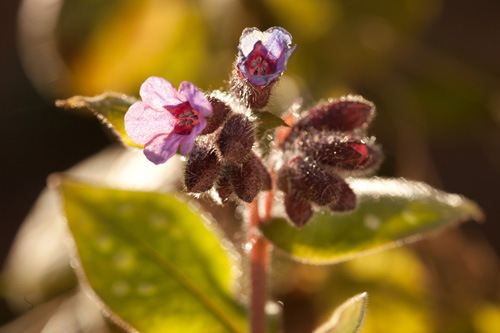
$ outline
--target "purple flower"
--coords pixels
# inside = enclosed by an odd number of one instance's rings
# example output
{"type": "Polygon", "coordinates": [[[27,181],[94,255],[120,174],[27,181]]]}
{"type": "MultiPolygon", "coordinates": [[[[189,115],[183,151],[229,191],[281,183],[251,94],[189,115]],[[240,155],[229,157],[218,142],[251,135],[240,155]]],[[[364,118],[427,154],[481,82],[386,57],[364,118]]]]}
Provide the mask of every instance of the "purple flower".
{"type": "Polygon", "coordinates": [[[137,144],[144,144],[144,155],[152,162],[156,164],[163,164],[176,153],[179,146],[182,154],[186,155],[193,149],[195,138],[206,128],[206,117],[212,113],[212,107],[201,91],[192,83],[185,81],[181,83],[178,92],[169,81],[159,77],[150,77],[141,85],[140,94],[142,101],[134,103],[125,115],[125,129],[130,138],[137,144]]]}
{"type": "Polygon", "coordinates": [[[238,64],[241,75],[249,80],[254,86],[266,86],[279,77],[286,69],[287,62],[289,57],[294,50],[296,46],[291,47],[292,37],[286,30],[280,27],[273,27],[263,32],[255,28],[246,28],[243,32],[240,38],[238,64]]]}

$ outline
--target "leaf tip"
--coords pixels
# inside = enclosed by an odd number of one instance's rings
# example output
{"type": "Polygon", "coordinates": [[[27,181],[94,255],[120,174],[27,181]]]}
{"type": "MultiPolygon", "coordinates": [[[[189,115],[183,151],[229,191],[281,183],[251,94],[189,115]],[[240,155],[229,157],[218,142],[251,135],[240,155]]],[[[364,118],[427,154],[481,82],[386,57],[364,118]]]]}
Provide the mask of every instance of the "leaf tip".
{"type": "Polygon", "coordinates": [[[76,108],[81,108],[86,106],[86,105],[85,101],[80,97],[82,96],[74,96],[67,99],[59,99],[55,101],[55,106],[61,108],[69,109],[76,108]]]}
{"type": "Polygon", "coordinates": [[[46,182],[49,189],[58,189],[61,185],[63,180],[62,179],[63,177],[61,173],[51,173],[47,178],[46,182]]]}

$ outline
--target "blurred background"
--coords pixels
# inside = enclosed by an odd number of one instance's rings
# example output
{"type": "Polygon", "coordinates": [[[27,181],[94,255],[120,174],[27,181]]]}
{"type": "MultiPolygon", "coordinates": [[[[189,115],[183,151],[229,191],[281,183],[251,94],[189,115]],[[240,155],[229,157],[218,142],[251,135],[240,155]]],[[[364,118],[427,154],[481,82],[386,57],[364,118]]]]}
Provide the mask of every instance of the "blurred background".
{"type": "MultiPolygon", "coordinates": [[[[140,85],[150,75],[165,77],[175,85],[187,79],[205,90],[223,88],[229,77],[241,30],[254,25],[262,30],[277,25],[288,29],[297,45],[273,102],[273,110],[284,110],[300,96],[306,108],[318,100],[357,92],[377,105],[378,114],[371,131],[383,146],[386,158],[379,174],[423,181],[448,192],[459,193],[479,203],[487,216],[484,224],[467,223],[454,230],[402,249],[392,250],[329,268],[293,265],[283,258],[274,268],[277,276],[293,270],[293,279],[273,291],[276,298],[284,301],[287,332],[308,332],[345,298],[366,290],[370,293],[371,301],[365,330],[369,332],[500,332],[500,271],[498,261],[500,250],[500,210],[499,206],[500,166],[500,2],[493,0],[370,0],[316,0],[302,1],[280,0],[119,0],[1,0],[0,5],[0,118],[0,136],[4,151],[1,167],[0,193],[1,207],[0,264],[4,264],[16,233],[51,173],[65,170],[115,142],[92,115],[55,109],[53,100],[77,95],[97,95],[108,89],[137,96],[140,85]]],[[[20,315],[8,305],[8,297],[2,297],[0,304],[0,324],[9,322],[20,315]]]]}

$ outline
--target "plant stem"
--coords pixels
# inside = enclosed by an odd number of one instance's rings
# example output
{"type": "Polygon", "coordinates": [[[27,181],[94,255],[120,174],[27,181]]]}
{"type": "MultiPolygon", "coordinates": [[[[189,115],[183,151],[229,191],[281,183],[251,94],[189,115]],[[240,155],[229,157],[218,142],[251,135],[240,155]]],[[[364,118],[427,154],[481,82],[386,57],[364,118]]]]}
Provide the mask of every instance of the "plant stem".
{"type": "Polygon", "coordinates": [[[266,277],[267,267],[269,263],[268,256],[269,256],[268,245],[268,241],[261,236],[258,227],[261,222],[258,209],[258,201],[257,199],[248,205],[249,213],[248,238],[248,242],[252,245],[249,253],[251,269],[251,300],[250,317],[251,333],[264,333],[266,330],[266,324],[265,305],[267,300],[266,277]]]}

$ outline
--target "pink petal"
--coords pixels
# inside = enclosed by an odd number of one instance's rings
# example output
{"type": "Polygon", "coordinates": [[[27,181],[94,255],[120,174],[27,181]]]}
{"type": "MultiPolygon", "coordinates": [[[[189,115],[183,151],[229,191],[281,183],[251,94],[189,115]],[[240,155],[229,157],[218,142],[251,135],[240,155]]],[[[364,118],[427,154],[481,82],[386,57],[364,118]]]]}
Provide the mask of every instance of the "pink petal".
{"type": "Polygon", "coordinates": [[[156,165],[164,163],[174,155],[177,151],[180,142],[184,136],[176,134],[171,134],[169,135],[161,135],[156,137],[152,141],[145,145],[144,149],[144,153],[147,158],[156,165]]]}
{"type": "Polygon", "coordinates": [[[180,84],[179,89],[179,94],[183,95],[194,109],[199,112],[202,117],[206,117],[212,113],[212,108],[206,97],[204,95],[194,84],[190,82],[185,81],[180,84]]]}
{"type": "Polygon", "coordinates": [[[187,100],[176,91],[175,87],[168,81],[160,77],[156,77],[152,76],[147,79],[141,86],[140,91],[140,95],[143,101],[155,110],[159,111],[163,110],[165,105],[172,106],[177,105],[187,100]]]}
{"type": "Polygon", "coordinates": [[[125,116],[125,130],[129,137],[137,144],[144,144],[161,134],[167,134],[171,132],[175,124],[172,123],[173,117],[168,111],[156,111],[143,102],[135,102],[129,109],[125,116]]]}

